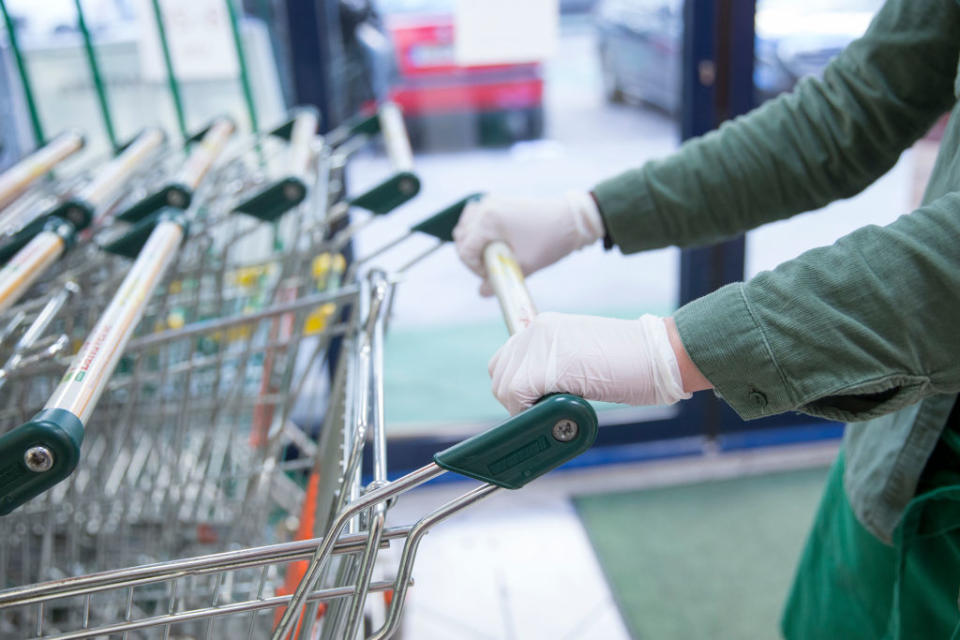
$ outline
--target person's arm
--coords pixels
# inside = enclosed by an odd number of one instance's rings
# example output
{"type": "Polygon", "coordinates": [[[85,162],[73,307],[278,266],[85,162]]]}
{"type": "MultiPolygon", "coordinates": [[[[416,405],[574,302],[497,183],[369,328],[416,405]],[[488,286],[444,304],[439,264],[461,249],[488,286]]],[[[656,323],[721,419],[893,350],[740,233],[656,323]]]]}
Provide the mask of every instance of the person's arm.
{"type": "Polygon", "coordinates": [[[888,0],[863,37],[852,43],[826,69],[822,79],[802,79],[796,89],[698,139],[687,142],[677,153],[599,184],[593,191],[611,239],[626,253],[672,245],[686,246],[710,243],[771,221],[823,206],[833,200],[856,194],[893,166],[902,151],[919,138],[954,101],[954,86],[960,42],[960,5],[954,0],[888,0]]]}
{"type": "Polygon", "coordinates": [[[960,192],[953,192],[885,227],[866,226],[827,247],[811,250],[769,272],[763,272],[748,282],[730,285],[681,307],[674,316],[680,341],[697,369],[742,417],[748,419],[794,410],[837,420],[862,420],[897,410],[932,394],[960,392],[960,192]]]}
{"type": "Polygon", "coordinates": [[[632,320],[541,313],[531,326],[515,335],[495,354],[490,364],[494,393],[514,414],[550,392],[576,393],[589,399],[640,405],[673,403],[695,391],[712,387],[742,418],[751,419],[794,410],[831,419],[850,421],[863,420],[904,408],[931,394],[960,392],[960,191],[945,196],[883,228],[872,225],[859,229],[828,247],[814,249],[746,282],[729,285],[684,306],[666,321],[650,316],[632,320]]]}

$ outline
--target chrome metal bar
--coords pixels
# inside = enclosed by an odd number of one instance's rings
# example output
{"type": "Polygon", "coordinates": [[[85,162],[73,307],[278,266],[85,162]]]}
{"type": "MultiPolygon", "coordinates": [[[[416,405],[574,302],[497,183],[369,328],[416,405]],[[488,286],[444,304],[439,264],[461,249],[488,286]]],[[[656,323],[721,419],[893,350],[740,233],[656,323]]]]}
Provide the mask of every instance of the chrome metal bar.
{"type": "Polygon", "coordinates": [[[392,289],[385,273],[376,269],[369,274],[374,304],[371,305],[370,315],[373,319],[372,326],[368,325],[368,332],[370,340],[370,384],[372,388],[371,432],[373,449],[373,482],[378,486],[387,482],[387,462],[386,458],[387,444],[384,407],[384,373],[383,350],[385,314],[388,307],[387,301],[392,289]]]}
{"type": "Polygon", "coordinates": [[[308,593],[315,582],[324,563],[332,551],[334,542],[341,529],[357,514],[373,505],[405,492],[443,474],[445,470],[434,463],[430,463],[394,481],[373,490],[347,506],[345,510],[341,511],[333,521],[327,535],[312,557],[306,572],[272,636],[273,640],[281,640],[288,635],[303,606],[308,593]]]}
{"type": "MultiPolygon", "coordinates": [[[[191,575],[201,575],[230,570],[236,570],[273,564],[311,557],[326,539],[315,538],[309,540],[290,542],[219,553],[91,574],[20,587],[0,592],[0,608],[22,606],[52,600],[89,594],[112,589],[167,581],[191,575]]],[[[356,553],[364,550],[368,535],[361,533],[340,537],[333,545],[329,553],[338,555],[356,553]]],[[[384,544],[394,539],[404,538],[410,533],[410,527],[387,528],[382,535],[384,544]]]]}
{"type": "Polygon", "coordinates": [[[499,487],[489,484],[484,484],[461,496],[447,503],[422,519],[413,527],[404,546],[394,587],[394,594],[384,626],[367,640],[383,640],[393,635],[398,628],[408,586],[406,582],[411,575],[416,555],[422,538],[433,526],[452,515],[497,491],[499,487]]]}
{"type": "Polygon", "coordinates": [[[49,325],[62,308],[69,298],[80,291],[79,285],[71,281],[67,281],[61,290],[51,297],[43,308],[14,346],[11,354],[0,369],[0,389],[4,385],[11,371],[15,371],[24,361],[27,350],[34,346],[47,329],[49,325]]]}
{"type": "MultiPolygon", "coordinates": [[[[371,435],[373,466],[373,488],[383,486],[387,481],[386,438],[384,418],[383,354],[384,313],[390,288],[385,272],[377,270],[370,273],[368,279],[371,291],[371,302],[365,330],[362,339],[362,349],[365,355],[363,364],[367,372],[364,381],[364,395],[360,409],[371,435]]],[[[347,639],[357,635],[362,620],[367,588],[372,578],[379,542],[379,536],[385,522],[386,504],[382,502],[372,506],[367,515],[369,540],[359,565],[355,582],[357,593],[351,604],[345,627],[347,639]]]]}
{"type": "MultiPolygon", "coordinates": [[[[162,626],[169,629],[170,625],[228,615],[281,607],[292,600],[292,596],[274,596],[272,597],[193,610],[177,613],[173,613],[100,627],[50,636],[45,636],[45,640],[82,640],[92,638],[108,637],[115,634],[162,626]]],[[[354,593],[354,586],[344,586],[313,591],[306,595],[306,601],[320,601],[346,597],[354,593]]],[[[378,582],[371,586],[371,590],[382,591],[393,587],[393,582],[378,582]]]]}
{"type": "Polygon", "coordinates": [[[196,322],[181,328],[162,331],[131,340],[127,347],[127,353],[139,350],[175,339],[184,338],[217,331],[240,325],[256,322],[276,315],[295,312],[332,302],[337,303],[346,302],[355,296],[357,288],[353,286],[346,286],[333,293],[323,293],[306,296],[290,302],[281,303],[261,311],[236,315],[230,317],[196,322]]]}

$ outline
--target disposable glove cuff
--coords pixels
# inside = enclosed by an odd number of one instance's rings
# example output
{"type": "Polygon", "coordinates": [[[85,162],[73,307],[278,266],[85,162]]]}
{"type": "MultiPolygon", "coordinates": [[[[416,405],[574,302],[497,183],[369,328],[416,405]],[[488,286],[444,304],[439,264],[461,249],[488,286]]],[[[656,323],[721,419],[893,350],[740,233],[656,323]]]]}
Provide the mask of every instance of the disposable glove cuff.
{"type": "Polygon", "coordinates": [[[649,359],[651,388],[655,395],[655,404],[660,405],[674,404],[680,400],[690,398],[692,394],[684,392],[679,365],[668,335],[665,323],[662,318],[649,314],[645,314],[638,319],[645,337],[649,359]]]}
{"type": "Polygon", "coordinates": [[[578,249],[594,243],[604,236],[605,228],[601,214],[594,199],[588,192],[571,191],[564,194],[564,199],[572,215],[572,220],[578,241],[578,249]]]}

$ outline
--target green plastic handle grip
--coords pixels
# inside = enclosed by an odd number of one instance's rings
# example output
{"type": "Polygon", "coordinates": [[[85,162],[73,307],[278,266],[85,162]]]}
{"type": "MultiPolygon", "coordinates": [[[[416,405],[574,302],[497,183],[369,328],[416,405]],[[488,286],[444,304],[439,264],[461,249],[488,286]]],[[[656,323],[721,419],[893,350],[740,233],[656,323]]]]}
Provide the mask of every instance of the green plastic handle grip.
{"type": "Polygon", "coordinates": [[[413,173],[409,171],[401,171],[360,195],[351,199],[349,205],[365,209],[377,215],[382,215],[388,213],[411,199],[418,194],[421,186],[419,178],[413,173]]]}
{"type": "Polygon", "coordinates": [[[179,209],[187,209],[192,201],[193,193],[185,184],[171,183],[145,197],[117,215],[116,219],[121,221],[134,223],[165,207],[171,207],[179,209]]]}
{"type": "Polygon", "coordinates": [[[272,183],[264,189],[238,205],[234,208],[234,212],[243,213],[271,223],[278,219],[285,213],[300,204],[305,198],[307,194],[307,187],[300,178],[289,176],[272,183]]]}
{"type": "Polygon", "coordinates": [[[482,197],[483,193],[474,193],[465,197],[412,227],[412,231],[424,233],[435,237],[444,242],[453,242],[452,232],[467,204],[472,201],[482,197]]]}
{"type": "Polygon", "coordinates": [[[70,475],[78,463],[84,428],[79,418],[72,413],[63,409],[44,409],[27,422],[0,437],[0,515],[6,515],[27,501],[50,488],[70,475]]]}
{"type": "Polygon", "coordinates": [[[84,201],[71,198],[61,203],[46,213],[39,216],[27,224],[21,229],[0,243],[0,265],[5,264],[25,246],[52,221],[65,220],[71,223],[77,231],[83,230],[90,225],[94,214],[92,206],[84,201]]]}
{"type": "Polygon", "coordinates": [[[568,394],[556,394],[544,398],[527,410],[484,432],[468,439],[434,455],[435,463],[447,470],[508,489],[516,489],[581,454],[592,446],[598,431],[597,415],[592,406],[582,398],[568,394]]]}

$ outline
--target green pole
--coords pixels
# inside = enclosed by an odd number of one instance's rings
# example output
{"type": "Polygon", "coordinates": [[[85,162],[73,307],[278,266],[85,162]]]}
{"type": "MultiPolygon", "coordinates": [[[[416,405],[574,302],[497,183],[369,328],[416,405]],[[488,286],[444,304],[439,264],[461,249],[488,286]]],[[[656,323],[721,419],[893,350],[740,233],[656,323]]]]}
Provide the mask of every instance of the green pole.
{"type": "Polygon", "coordinates": [[[87,27],[82,7],[81,0],[74,0],[77,12],[78,26],[82,35],[87,59],[96,91],[105,129],[111,145],[115,151],[119,149],[107,98],[106,89],[95,54],[91,35],[87,27]]]}
{"type": "Polygon", "coordinates": [[[152,0],[153,10],[167,74],[169,88],[174,105],[179,129],[185,142],[189,137],[180,87],[174,69],[161,8],[158,0],[152,0]]]}
{"type": "Polygon", "coordinates": [[[259,133],[259,128],[255,103],[249,76],[249,73],[239,28],[238,18],[233,0],[225,0],[232,32],[238,61],[241,83],[252,131],[255,135],[259,133]]]}
{"type": "Polygon", "coordinates": [[[23,55],[18,43],[15,26],[11,17],[7,10],[4,0],[0,0],[0,12],[2,12],[8,34],[10,45],[18,71],[35,141],[37,147],[42,146],[46,141],[29,76],[23,55]]]}

